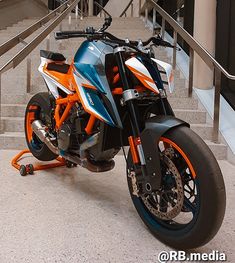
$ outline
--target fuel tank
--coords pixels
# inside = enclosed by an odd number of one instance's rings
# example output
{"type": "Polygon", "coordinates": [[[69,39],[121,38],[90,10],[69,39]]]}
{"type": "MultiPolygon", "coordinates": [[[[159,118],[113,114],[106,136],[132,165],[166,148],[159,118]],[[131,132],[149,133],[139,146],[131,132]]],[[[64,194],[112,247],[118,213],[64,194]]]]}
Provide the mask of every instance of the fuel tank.
{"type": "Polygon", "coordinates": [[[105,55],[113,53],[113,47],[110,46],[100,41],[84,41],[80,47],[75,55],[74,60],[74,64],[77,71],[84,77],[92,83],[95,87],[99,89],[99,91],[106,94],[109,87],[108,81],[106,76],[105,67],[105,55]]]}

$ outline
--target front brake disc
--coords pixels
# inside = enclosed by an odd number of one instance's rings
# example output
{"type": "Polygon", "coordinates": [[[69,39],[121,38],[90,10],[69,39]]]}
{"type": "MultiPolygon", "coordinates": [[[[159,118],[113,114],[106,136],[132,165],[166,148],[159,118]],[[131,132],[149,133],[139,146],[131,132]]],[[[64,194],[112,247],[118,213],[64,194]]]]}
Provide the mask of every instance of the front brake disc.
{"type": "Polygon", "coordinates": [[[166,155],[162,155],[162,162],[164,162],[167,167],[168,173],[172,175],[171,176],[172,180],[174,180],[174,184],[171,189],[166,190],[164,186],[162,186],[160,190],[157,192],[152,193],[146,196],[142,195],[141,198],[145,205],[153,215],[162,220],[171,220],[177,216],[181,211],[183,206],[184,198],[184,192],[183,185],[180,173],[179,172],[173,162],[166,155]],[[162,208],[161,204],[161,200],[165,195],[164,202],[166,205],[167,203],[167,207],[162,208]]]}

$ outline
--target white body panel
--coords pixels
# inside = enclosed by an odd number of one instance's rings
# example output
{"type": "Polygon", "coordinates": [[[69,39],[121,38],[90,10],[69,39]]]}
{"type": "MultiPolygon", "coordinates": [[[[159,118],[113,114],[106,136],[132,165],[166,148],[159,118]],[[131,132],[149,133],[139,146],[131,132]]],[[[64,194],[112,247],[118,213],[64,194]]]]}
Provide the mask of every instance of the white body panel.
{"type": "Polygon", "coordinates": [[[133,57],[129,59],[124,63],[129,67],[129,68],[142,83],[144,85],[148,87],[153,91],[157,93],[159,93],[159,91],[155,83],[146,67],[137,59],[138,58],[133,57]]]}
{"type": "Polygon", "coordinates": [[[65,92],[65,93],[69,94],[73,94],[73,92],[72,92],[58,82],[53,78],[44,72],[43,69],[44,65],[47,63],[53,62],[54,61],[41,57],[41,63],[38,69],[39,71],[42,75],[49,89],[52,94],[56,99],[59,98],[58,88],[59,88],[65,92]]]}
{"type": "Polygon", "coordinates": [[[172,67],[171,65],[165,62],[152,58],[152,60],[156,63],[162,68],[163,68],[166,73],[168,83],[169,91],[172,93],[174,89],[174,76],[173,72],[172,67]]]}

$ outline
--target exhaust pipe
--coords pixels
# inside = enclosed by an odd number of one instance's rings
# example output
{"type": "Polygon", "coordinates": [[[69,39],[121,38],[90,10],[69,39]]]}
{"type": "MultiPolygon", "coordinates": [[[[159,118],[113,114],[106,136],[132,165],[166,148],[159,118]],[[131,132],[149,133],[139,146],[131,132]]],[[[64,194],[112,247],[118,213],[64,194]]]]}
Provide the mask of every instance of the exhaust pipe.
{"type": "MultiPolygon", "coordinates": [[[[103,162],[99,164],[95,164],[88,160],[86,156],[86,150],[98,143],[99,135],[100,134],[95,134],[95,135],[87,139],[80,147],[80,155],[81,157],[76,156],[76,157],[66,153],[62,155],[63,158],[73,163],[75,163],[87,169],[92,172],[103,172],[108,171],[114,168],[115,164],[116,163],[112,160],[111,160],[107,162],[103,162]]],[[[57,155],[61,154],[58,148],[52,144],[52,143],[49,137],[48,138],[47,128],[40,120],[37,120],[33,121],[32,126],[33,131],[36,135],[51,151],[57,155]]]]}
{"type": "Polygon", "coordinates": [[[47,127],[45,125],[44,126],[40,120],[34,120],[32,124],[32,128],[34,132],[41,141],[46,144],[49,149],[54,153],[58,155],[60,155],[58,148],[54,146],[51,142],[50,138],[48,136],[47,131],[46,133],[47,127]]]}

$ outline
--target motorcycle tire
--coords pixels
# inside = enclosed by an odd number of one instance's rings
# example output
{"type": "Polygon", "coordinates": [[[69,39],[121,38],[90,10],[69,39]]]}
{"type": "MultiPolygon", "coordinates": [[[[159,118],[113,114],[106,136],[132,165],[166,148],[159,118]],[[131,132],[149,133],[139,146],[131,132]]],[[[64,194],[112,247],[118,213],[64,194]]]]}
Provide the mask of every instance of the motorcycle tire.
{"type": "Polygon", "coordinates": [[[50,97],[48,93],[46,92],[40,92],[32,97],[29,102],[26,109],[25,114],[25,132],[26,142],[28,146],[29,150],[30,150],[34,157],[41,161],[50,161],[54,160],[59,156],[55,154],[43,143],[40,140],[35,134],[32,129],[31,124],[34,120],[41,120],[43,124],[47,126],[49,122],[51,125],[51,111],[52,109],[50,101],[50,97]]]}
{"type": "MultiPolygon", "coordinates": [[[[169,148],[173,149],[174,155],[171,160],[174,164],[180,175],[182,181],[183,191],[183,206],[178,217],[183,214],[182,218],[190,215],[191,221],[183,223],[175,222],[175,218],[166,219],[161,217],[167,210],[161,209],[161,202],[155,198],[158,204],[153,204],[151,197],[145,198],[137,195],[133,195],[133,189],[131,177],[127,175],[128,185],[133,203],[139,215],[154,236],[164,243],[173,248],[186,250],[202,246],[207,243],[215,236],[221,225],[225,214],[226,198],[225,187],[221,171],[216,159],[204,141],[188,127],[177,127],[164,134],[161,139],[161,144],[165,144],[169,148]],[[190,182],[191,188],[194,183],[195,193],[194,199],[189,199],[189,192],[193,192],[186,186],[186,181],[190,182]],[[149,209],[149,203],[156,209],[149,209]],[[185,180],[185,176],[189,179],[185,180]],[[158,207],[159,211],[155,208],[158,207]]],[[[127,172],[134,169],[134,165],[129,151],[127,163],[127,172]]],[[[164,201],[166,205],[170,199],[164,201]]]]}

